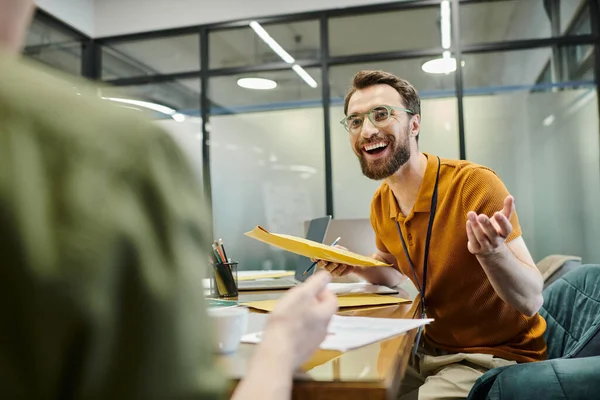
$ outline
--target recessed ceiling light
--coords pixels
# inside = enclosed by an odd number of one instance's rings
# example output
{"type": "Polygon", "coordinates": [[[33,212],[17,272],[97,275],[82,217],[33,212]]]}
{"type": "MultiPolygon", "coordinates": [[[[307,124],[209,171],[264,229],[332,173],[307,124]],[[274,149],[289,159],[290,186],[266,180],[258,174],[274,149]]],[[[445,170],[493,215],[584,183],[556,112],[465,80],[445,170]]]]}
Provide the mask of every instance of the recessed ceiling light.
{"type": "Polygon", "coordinates": [[[427,73],[434,74],[447,74],[456,71],[456,58],[450,58],[442,57],[444,58],[439,58],[427,61],[422,66],[422,70],[427,73]]]}
{"type": "Polygon", "coordinates": [[[237,84],[241,87],[248,89],[261,90],[268,90],[273,89],[277,87],[277,83],[273,80],[262,78],[242,78],[237,80],[237,84]]]}

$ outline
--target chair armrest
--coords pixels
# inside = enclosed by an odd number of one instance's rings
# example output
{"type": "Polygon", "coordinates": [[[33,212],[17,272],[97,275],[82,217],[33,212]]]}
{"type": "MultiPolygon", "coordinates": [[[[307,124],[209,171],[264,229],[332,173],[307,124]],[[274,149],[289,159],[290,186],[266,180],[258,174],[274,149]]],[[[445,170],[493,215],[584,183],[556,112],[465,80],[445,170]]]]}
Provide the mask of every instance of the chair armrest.
{"type": "Polygon", "coordinates": [[[600,391],[600,382],[597,371],[600,370],[600,356],[575,359],[557,359],[540,362],[522,364],[494,369],[489,371],[477,380],[468,397],[469,400],[505,400],[512,399],[516,400],[543,399],[547,398],[573,400],[594,398],[600,391]]]}

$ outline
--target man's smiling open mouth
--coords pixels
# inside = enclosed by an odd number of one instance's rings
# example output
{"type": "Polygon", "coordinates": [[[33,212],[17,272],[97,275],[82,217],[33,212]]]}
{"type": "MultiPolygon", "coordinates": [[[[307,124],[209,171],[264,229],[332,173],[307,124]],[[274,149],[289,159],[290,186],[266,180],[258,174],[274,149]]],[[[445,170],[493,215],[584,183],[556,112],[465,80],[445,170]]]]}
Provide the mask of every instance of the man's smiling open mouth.
{"type": "Polygon", "coordinates": [[[367,154],[373,156],[381,155],[387,148],[389,146],[389,142],[385,140],[379,140],[379,141],[368,143],[362,146],[362,151],[367,154]]]}

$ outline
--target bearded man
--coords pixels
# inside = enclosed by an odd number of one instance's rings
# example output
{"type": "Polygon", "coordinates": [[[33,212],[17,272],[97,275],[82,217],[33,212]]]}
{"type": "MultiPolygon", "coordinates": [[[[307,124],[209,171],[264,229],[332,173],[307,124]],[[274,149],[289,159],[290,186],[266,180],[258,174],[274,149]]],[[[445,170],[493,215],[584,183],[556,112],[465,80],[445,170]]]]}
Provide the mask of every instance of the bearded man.
{"type": "Polygon", "coordinates": [[[418,150],[421,118],[420,99],[416,89],[408,82],[384,71],[361,71],[354,77],[352,87],[345,99],[345,116],[341,122],[348,131],[352,147],[359,160],[364,175],[371,179],[384,181],[373,196],[370,214],[378,251],[372,257],[391,265],[387,267],[365,268],[319,261],[318,265],[337,277],[354,273],[374,284],[397,286],[408,276],[420,292],[414,316],[433,318],[433,322],[417,335],[414,357],[402,388],[402,398],[429,399],[466,397],[477,378],[490,369],[498,366],[546,359],[546,346],[543,336],[547,322],[537,313],[542,305],[543,280],[524,242],[513,199],[500,179],[491,169],[466,161],[445,159],[418,150]]]}

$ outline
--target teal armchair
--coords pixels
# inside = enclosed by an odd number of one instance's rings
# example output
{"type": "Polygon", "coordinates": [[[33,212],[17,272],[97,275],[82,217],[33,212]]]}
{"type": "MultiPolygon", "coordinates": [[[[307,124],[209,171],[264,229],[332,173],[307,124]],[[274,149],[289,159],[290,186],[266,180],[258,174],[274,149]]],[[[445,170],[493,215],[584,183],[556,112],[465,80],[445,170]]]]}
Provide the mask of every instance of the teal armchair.
{"type": "Polygon", "coordinates": [[[547,320],[547,329],[544,335],[548,346],[548,361],[520,364],[490,370],[477,380],[468,397],[469,400],[532,399],[548,399],[567,400],[600,398],[600,265],[582,265],[559,278],[543,291],[544,304],[539,313],[547,320]]]}

